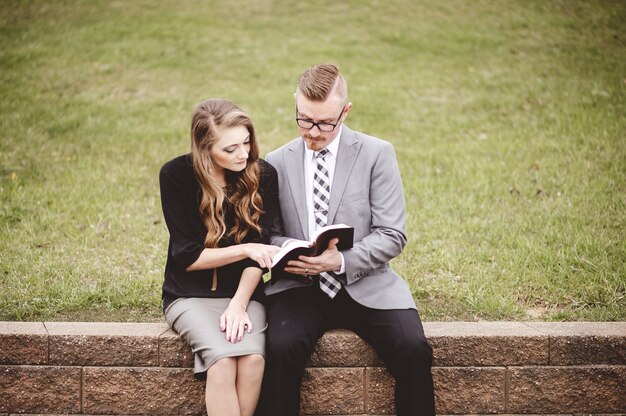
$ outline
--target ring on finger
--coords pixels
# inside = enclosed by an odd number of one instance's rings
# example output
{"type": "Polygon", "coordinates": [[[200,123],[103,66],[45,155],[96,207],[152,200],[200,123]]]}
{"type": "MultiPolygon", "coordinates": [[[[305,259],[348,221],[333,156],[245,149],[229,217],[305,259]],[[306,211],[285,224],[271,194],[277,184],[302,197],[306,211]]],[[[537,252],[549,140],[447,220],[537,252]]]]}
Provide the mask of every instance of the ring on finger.
{"type": "Polygon", "coordinates": [[[308,274],[309,270],[308,268],[305,268],[304,272],[306,273],[304,274],[308,274]]]}

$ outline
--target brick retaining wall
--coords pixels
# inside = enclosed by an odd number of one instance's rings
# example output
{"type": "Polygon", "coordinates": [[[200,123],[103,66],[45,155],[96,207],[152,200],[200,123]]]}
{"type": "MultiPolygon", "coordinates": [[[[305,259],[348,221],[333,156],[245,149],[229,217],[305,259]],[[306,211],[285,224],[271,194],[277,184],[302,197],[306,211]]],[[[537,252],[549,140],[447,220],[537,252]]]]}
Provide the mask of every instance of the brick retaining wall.
{"type": "MultiPolygon", "coordinates": [[[[16,414],[133,415],[198,415],[203,413],[203,382],[193,381],[191,355],[185,343],[163,323],[114,323],[0,322],[0,416],[16,414]]],[[[626,414],[626,323],[538,323],[492,322],[466,323],[425,323],[426,333],[434,348],[435,359],[433,371],[436,389],[437,414],[626,414]]],[[[350,331],[336,330],[328,333],[320,340],[306,370],[303,391],[303,415],[393,415],[393,380],[369,346],[350,331]]]]}

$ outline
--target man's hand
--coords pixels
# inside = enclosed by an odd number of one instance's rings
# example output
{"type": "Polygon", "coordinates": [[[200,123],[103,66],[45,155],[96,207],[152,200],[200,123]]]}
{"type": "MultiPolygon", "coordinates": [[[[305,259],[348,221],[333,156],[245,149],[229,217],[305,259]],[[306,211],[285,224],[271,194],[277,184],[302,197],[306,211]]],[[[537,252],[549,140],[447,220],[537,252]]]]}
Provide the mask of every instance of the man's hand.
{"type": "Polygon", "coordinates": [[[341,267],[342,258],[336,246],[339,240],[336,238],[330,241],[326,250],[316,257],[299,256],[299,260],[292,260],[287,263],[286,272],[305,276],[310,275],[316,275],[322,272],[339,271],[341,267]]]}

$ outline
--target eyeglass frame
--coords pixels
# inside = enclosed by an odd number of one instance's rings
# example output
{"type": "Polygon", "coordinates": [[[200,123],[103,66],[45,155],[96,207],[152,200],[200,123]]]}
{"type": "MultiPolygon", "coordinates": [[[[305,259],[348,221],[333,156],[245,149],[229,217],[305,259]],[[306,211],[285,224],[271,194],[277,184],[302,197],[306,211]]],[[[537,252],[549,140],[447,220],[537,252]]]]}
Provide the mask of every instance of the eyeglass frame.
{"type": "Polygon", "coordinates": [[[343,115],[347,106],[343,106],[340,114],[337,119],[336,123],[320,122],[315,122],[311,119],[305,118],[298,118],[297,116],[299,112],[297,104],[296,105],[296,122],[299,127],[304,129],[309,130],[313,129],[313,127],[317,127],[320,132],[332,132],[340,122],[340,120],[343,115]],[[304,127],[300,125],[300,120],[312,124],[311,127],[304,127]],[[329,126],[333,127],[329,130],[322,130],[319,125],[329,126]]]}

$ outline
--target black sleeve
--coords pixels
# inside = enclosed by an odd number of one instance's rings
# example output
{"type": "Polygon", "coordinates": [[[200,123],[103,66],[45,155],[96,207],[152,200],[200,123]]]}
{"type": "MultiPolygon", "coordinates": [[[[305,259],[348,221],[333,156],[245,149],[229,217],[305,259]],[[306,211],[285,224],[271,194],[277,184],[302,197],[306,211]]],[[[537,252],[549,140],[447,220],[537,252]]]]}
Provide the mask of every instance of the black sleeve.
{"type": "Polygon", "coordinates": [[[197,222],[200,217],[196,204],[193,203],[194,195],[190,194],[194,188],[195,183],[188,183],[190,179],[195,182],[194,176],[186,175],[184,170],[178,169],[177,165],[170,162],[163,166],[160,172],[160,185],[162,209],[165,221],[170,234],[170,244],[172,257],[181,267],[186,268],[197,260],[204,248],[204,240],[202,234],[198,232],[197,222]]]}
{"type": "Polygon", "coordinates": [[[238,262],[241,266],[242,270],[243,269],[250,267],[254,267],[260,269],[265,273],[269,271],[269,269],[265,268],[261,268],[261,267],[258,262],[255,261],[249,258],[244,258],[238,262]]]}

